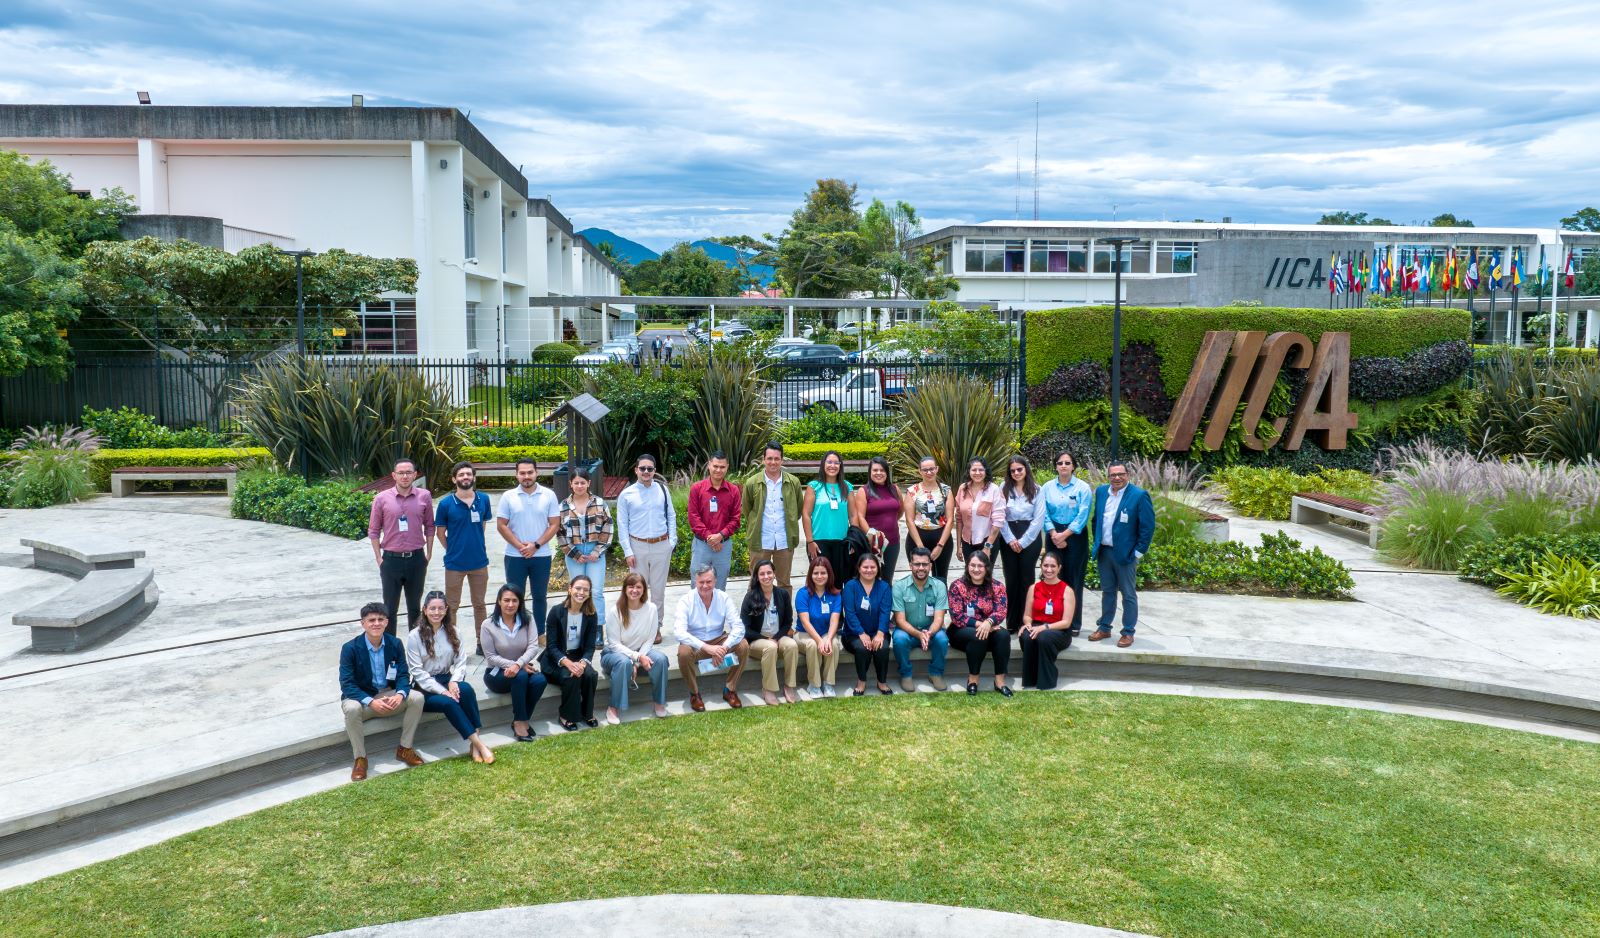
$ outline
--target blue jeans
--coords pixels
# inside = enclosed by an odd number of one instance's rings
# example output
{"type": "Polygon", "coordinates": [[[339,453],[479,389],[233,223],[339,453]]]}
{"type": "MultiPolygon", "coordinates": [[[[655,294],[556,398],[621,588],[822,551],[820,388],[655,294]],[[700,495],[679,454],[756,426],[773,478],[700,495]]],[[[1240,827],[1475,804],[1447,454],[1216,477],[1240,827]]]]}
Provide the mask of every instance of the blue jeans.
{"type": "Polygon", "coordinates": [[[1123,622],[1121,634],[1132,636],[1135,632],[1138,615],[1138,605],[1136,585],[1137,560],[1128,565],[1121,565],[1112,560],[1110,549],[1101,549],[1096,553],[1097,567],[1102,593],[1101,613],[1096,624],[1099,629],[1110,630],[1112,621],[1115,617],[1117,597],[1120,591],[1123,605],[1123,622]]]}
{"type": "MultiPolygon", "coordinates": [[[[602,654],[602,666],[610,681],[610,706],[619,711],[625,711],[629,705],[630,683],[632,679],[632,660],[621,654],[610,650],[602,654]]],[[[651,682],[653,703],[665,706],[669,676],[668,671],[668,660],[665,654],[652,649],[646,653],[651,663],[649,672],[641,671],[639,676],[651,682]]]]}
{"type": "MultiPolygon", "coordinates": [[[[920,648],[920,642],[903,629],[895,629],[892,639],[899,675],[904,678],[912,675],[911,652],[913,648],[920,648]]],[[[945,663],[949,645],[948,630],[942,629],[931,636],[928,649],[930,657],[927,671],[930,676],[943,676],[945,672],[945,663]]]]}
{"type": "MultiPolygon", "coordinates": [[[[460,696],[459,702],[446,695],[424,692],[424,712],[441,712],[463,739],[467,739],[482,727],[481,719],[474,688],[464,681],[458,684],[460,696]]],[[[433,676],[438,683],[447,687],[451,676],[447,673],[433,676]]]]}
{"type": "Polygon", "coordinates": [[[547,609],[547,596],[552,556],[539,556],[524,558],[519,555],[507,555],[504,559],[506,582],[523,596],[536,627],[536,634],[543,636],[547,609]]]}
{"type": "MultiPolygon", "coordinates": [[[[578,562],[569,555],[565,555],[565,563],[569,581],[579,575],[587,575],[591,579],[593,601],[596,608],[598,623],[603,626],[606,621],[606,613],[604,601],[604,591],[606,579],[606,563],[604,549],[599,549],[599,555],[596,560],[589,562],[578,562]]],[[[599,547],[592,543],[586,543],[578,546],[582,553],[591,553],[599,547]]]]}
{"type": "Polygon", "coordinates": [[[513,678],[506,678],[500,668],[491,666],[486,669],[484,676],[486,686],[493,692],[507,694],[511,697],[514,720],[526,722],[537,705],[547,685],[547,678],[535,668],[524,667],[513,678]]]}
{"type": "Polygon", "coordinates": [[[690,572],[699,570],[703,565],[710,564],[714,569],[718,589],[725,589],[730,570],[732,551],[731,540],[725,540],[720,551],[713,551],[707,542],[697,537],[692,542],[690,572]]]}

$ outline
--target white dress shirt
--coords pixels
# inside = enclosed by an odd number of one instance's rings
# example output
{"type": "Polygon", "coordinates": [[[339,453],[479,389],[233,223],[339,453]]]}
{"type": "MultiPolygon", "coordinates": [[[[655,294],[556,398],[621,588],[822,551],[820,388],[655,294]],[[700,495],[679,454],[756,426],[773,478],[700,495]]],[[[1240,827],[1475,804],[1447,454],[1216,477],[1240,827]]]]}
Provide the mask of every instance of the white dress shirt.
{"type": "Polygon", "coordinates": [[[764,505],[760,543],[761,549],[780,551],[788,548],[783,499],[783,482],[782,473],[776,481],[763,473],[762,477],[766,485],[766,495],[764,505]]]}
{"type": "Polygon", "coordinates": [[[651,651],[659,626],[659,610],[655,602],[647,601],[638,610],[629,610],[627,626],[622,625],[621,616],[613,610],[608,613],[605,625],[606,639],[606,649],[636,661],[651,651]]]}
{"type": "Polygon", "coordinates": [[[649,539],[668,535],[668,545],[675,546],[677,539],[677,527],[675,509],[665,483],[655,482],[647,486],[636,482],[626,487],[617,498],[617,520],[618,538],[627,557],[633,556],[633,538],[649,539]]]}
{"type": "Polygon", "coordinates": [[[467,663],[466,641],[462,640],[459,647],[453,649],[448,638],[441,629],[434,633],[433,651],[430,655],[423,644],[420,629],[411,629],[404,642],[406,661],[413,686],[427,693],[446,694],[448,689],[435,680],[434,675],[448,673],[452,682],[458,683],[464,680],[467,663]]]}
{"type": "Polygon", "coordinates": [[[676,635],[679,642],[697,650],[725,635],[730,636],[730,644],[737,644],[744,636],[743,624],[724,591],[714,590],[709,608],[701,599],[697,590],[690,590],[679,599],[677,608],[676,635]]]}
{"type": "Polygon", "coordinates": [[[1101,521],[1101,538],[1100,542],[1102,546],[1113,546],[1113,526],[1116,522],[1122,496],[1126,489],[1125,485],[1121,490],[1109,489],[1101,521]]]}

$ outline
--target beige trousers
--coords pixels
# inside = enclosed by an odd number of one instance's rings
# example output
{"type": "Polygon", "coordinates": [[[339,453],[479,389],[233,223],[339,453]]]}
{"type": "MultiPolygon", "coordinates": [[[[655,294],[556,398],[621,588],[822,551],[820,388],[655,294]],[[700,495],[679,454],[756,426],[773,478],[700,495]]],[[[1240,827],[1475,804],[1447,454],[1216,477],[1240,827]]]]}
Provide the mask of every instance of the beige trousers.
{"type": "MultiPolygon", "coordinates": [[[[366,758],[364,721],[381,716],[369,705],[363,705],[358,700],[343,699],[341,703],[347,732],[355,758],[366,758]]],[[[400,746],[413,749],[414,737],[423,713],[424,695],[415,689],[409,691],[406,702],[401,711],[402,717],[400,746]]]]}
{"type": "Polygon", "coordinates": [[[795,687],[799,646],[793,637],[785,636],[778,639],[761,638],[749,644],[750,659],[760,662],[763,689],[769,692],[779,691],[778,668],[781,659],[783,668],[784,686],[795,687]]]}
{"type": "Polygon", "coordinates": [[[460,597],[463,578],[469,587],[474,620],[473,635],[478,635],[487,616],[486,595],[488,583],[488,567],[463,572],[445,569],[445,590],[447,606],[455,612],[458,635],[461,630],[460,597]]]}
{"type": "Polygon", "coordinates": [[[791,586],[793,561],[795,552],[793,548],[774,551],[749,548],[749,560],[752,571],[761,560],[769,560],[773,562],[776,584],[787,589],[791,586]]]}
{"type": "Polygon", "coordinates": [[[821,654],[818,642],[808,634],[799,633],[795,636],[798,648],[805,655],[808,677],[808,684],[811,689],[817,689],[819,685],[819,675],[821,684],[835,684],[842,648],[842,637],[835,634],[832,644],[831,654],[825,656],[821,654]]]}

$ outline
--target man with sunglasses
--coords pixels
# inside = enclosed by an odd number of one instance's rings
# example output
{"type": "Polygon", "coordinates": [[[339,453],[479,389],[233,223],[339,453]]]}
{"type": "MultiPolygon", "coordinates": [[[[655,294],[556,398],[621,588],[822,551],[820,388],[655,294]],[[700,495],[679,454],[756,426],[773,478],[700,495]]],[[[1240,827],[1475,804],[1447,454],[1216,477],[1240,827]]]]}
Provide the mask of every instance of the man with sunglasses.
{"type": "MultiPolygon", "coordinates": [[[[652,454],[638,456],[634,469],[637,481],[623,489],[617,500],[617,533],[629,569],[640,573],[645,579],[649,597],[659,604],[664,604],[670,559],[677,540],[677,523],[674,505],[666,484],[658,479],[658,462],[652,454]]],[[[655,641],[659,644],[662,640],[659,630],[655,641]]]]}
{"type": "Polygon", "coordinates": [[[1082,596],[1089,554],[1088,538],[1086,532],[1091,510],[1092,493],[1087,483],[1075,476],[1075,460],[1072,453],[1063,450],[1055,459],[1057,478],[1045,483],[1041,489],[1045,512],[1043,528],[1045,552],[1056,556],[1061,566],[1061,577],[1073,591],[1075,600],[1073,620],[1069,632],[1074,637],[1080,633],[1083,603],[1082,596]]]}
{"type": "Polygon", "coordinates": [[[1093,532],[1092,550],[1096,557],[1102,593],[1102,608],[1095,632],[1089,637],[1089,641],[1100,641],[1109,637],[1119,592],[1123,602],[1123,624],[1117,646],[1125,649],[1133,644],[1138,615],[1136,572],[1138,562],[1150,548],[1155,526],[1153,504],[1147,492],[1128,482],[1129,475],[1125,464],[1115,463],[1108,468],[1109,484],[1099,486],[1095,492],[1092,524],[1089,530],[1093,532]]]}

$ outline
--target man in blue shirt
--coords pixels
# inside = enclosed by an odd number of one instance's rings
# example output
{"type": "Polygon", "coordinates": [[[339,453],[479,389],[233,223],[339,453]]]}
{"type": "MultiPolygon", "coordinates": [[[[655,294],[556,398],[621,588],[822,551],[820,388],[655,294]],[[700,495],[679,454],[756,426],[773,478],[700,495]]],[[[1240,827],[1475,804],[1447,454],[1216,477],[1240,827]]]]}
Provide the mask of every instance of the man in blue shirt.
{"type": "Polygon", "coordinates": [[[1102,593],[1102,611],[1089,641],[1100,641],[1109,637],[1119,592],[1123,601],[1123,626],[1116,646],[1125,648],[1133,645],[1138,613],[1136,574],[1138,562],[1150,548],[1155,526],[1152,498],[1143,489],[1129,484],[1127,467],[1119,463],[1108,467],[1109,484],[1099,486],[1095,492],[1091,529],[1102,593]]]}
{"type": "Polygon", "coordinates": [[[468,583],[474,616],[474,642],[481,656],[481,642],[477,638],[487,614],[486,593],[488,583],[487,558],[484,527],[491,517],[489,496],[475,490],[475,470],[470,462],[462,461],[452,467],[453,491],[440,499],[436,508],[434,532],[444,553],[446,603],[459,620],[460,595],[463,578],[468,583]]]}
{"type": "Polygon", "coordinates": [[[379,601],[362,606],[360,617],[363,633],[342,646],[340,656],[341,703],[346,729],[354,753],[353,782],[367,778],[368,762],[366,755],[364,723],[367,719],[390,716],[403,711],[400,742],[395,757],[408,766],[421,765],[423,760],[413,747],[415,734],[423,711],[424,695],[409,687],[409,674],[402,643],[397,637],[386,633],[389,618],[386,606],[379,601]]]}
{"type": "Polygon", "coordinates": [[[1062,451],[1056,457],[1055,466],[1059,478],[1045,483],[1041,489],[1046,515],[1043,527],[1045,551],[1055,555],[1061,565],[1061,577],[1073,591],[1075,600],[1073,620],[1069,632],[1073,636],[1080,634],[1083,605],[1082,596],[1089,555],[1088,538],[1085,532],[1089,519],[1093,494],[1087,483],[1075,476],[1075,461],[1072,452],[1062,451]]]}

